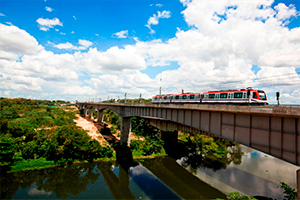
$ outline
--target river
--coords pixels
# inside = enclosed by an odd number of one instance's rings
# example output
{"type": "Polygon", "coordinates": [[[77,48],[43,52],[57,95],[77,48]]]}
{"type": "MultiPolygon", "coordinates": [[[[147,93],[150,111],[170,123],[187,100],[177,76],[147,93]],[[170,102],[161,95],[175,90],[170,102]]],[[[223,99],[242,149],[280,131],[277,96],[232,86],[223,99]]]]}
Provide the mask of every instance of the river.
{"type": "Polygon", "coordinates": [[[167,157],[151,159],[146,159],[131,163],[129,166],[115,162],[99,162],[87,164],[79,164],[60,167],[55,167],[44,169],[10,173],[1,175],[1,199],[202,199],[225,198],[225,194],[235,191],[254,196],[269,197],[275,199],[283,199],[283,190],[280,186],[280,182],[284,182],[296,189],[296,172],[300,167],[285,162],[255,150],[240,145],[231,149],[232,154],[225,159],[218,161],[204,158],[199,155],[186,156],[178,159],[167,157]]]}

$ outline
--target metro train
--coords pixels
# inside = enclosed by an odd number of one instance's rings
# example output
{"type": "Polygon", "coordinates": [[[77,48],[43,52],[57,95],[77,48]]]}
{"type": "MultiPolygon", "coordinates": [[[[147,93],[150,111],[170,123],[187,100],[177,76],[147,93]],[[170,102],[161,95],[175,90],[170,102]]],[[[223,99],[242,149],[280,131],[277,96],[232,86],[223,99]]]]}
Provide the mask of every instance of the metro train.
{"type": "Polygon", "coordinates": [[[218,104],[216,103],[223,104],[243,104],[247,105],[251,104],[254,105],[267,105],[267,95],[263,90],[259,90],[248,87],[247,89],[233,90],[226,90],[212,91],[200,93],[189,93],[175,94],[171,94],[157,95],[152,97],[152,103],[189,103],[218,104]]]}

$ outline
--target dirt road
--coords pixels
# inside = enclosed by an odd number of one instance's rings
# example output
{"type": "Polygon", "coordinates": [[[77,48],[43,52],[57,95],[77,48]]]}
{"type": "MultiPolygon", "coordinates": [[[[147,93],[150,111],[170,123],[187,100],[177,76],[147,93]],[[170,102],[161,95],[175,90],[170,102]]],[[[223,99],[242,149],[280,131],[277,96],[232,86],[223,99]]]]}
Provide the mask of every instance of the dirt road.
{"type": "Polygon", "coordinates": [[[95,125],[92,121],[88,121],[87,119],[83,118],[78,114],[77,115],[78,119],[74,120],[76,122],[77,126],[81,127],[85,130],[87,131],[87,132],[92,138],[93,139],[97,140],[101,145],[101,146],[105,146],[109,144],[108,143],[100,133],[95,125]]]}

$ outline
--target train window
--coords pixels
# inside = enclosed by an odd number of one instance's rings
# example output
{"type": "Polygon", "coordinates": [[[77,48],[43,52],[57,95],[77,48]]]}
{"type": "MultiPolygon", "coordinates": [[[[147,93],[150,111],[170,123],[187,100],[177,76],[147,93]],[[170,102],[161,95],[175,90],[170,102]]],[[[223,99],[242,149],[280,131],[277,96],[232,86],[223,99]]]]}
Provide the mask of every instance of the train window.
{"type": "Polygon", "coordinates": [[[153,98],[156,100],[157,100],[157,97],[153,98]]]}
{"type": "Polygon", "coordinates": [[[209,97],[209,95],[208,94],[204,94],[204,99],[208,99],[209,97]]]}
{"type": "Polygon", "coordinates": [[[168,97],[166,96],[164,97],[165,101],[168,97]]]}
{"type": "Polygon", "coordinates": [[[247,93],[243,93],[243,98],[246,99],[247,97],[247,93]]]}
{"type": "Polygon", "coordinates": [[[261,100],[267,100],[266,96],[264,92],[264,91],[259,90],[259,95],[261,100]]]}
{"type": "Polygon", "coordinates": [[[194,99],[195,95],[190,95],[190,99],[194,99]]]}
{"type": "Polygon", "coordinates": [[[199,99],[199,96],[201,95],[195,95],[195,99],[199,99]]]}
{"type": "Polygon", "coordinates": [[[220,94],[216,94],[215,97],[215,99],[219,99],[220,94]]]}
{"type": "Polygon", "coordinates": [[[182,98],[182,99],[186,99],[187,97],[187,95],[183,95],[182,98]]]}
{"type": "Polygon", "coordinates": [[[227,98],[227,95],[229,94],[225,93],[221,93],[220,96],[220,98],[227,98]]]}
{"type": "Polygon", "coordinates": [[[238,93],[234,93],[234,98],[242,98],[242,94],[244,93],[240,92],[238,93]]]}
{"type": "Polygon", "coordinates": [[[179,99],[179,96],[175,96],[175,99],[179,99]]]}
{"type": "Polygon", "coordinates": [[[257,98],[257,96],[256,92],[253,92],[253,98],[257,98]]]}
{"type": "Polygon", "coordinates": [[[216,94],[209,94],[209,99],[214,99],[215,95],[216,94]]]}

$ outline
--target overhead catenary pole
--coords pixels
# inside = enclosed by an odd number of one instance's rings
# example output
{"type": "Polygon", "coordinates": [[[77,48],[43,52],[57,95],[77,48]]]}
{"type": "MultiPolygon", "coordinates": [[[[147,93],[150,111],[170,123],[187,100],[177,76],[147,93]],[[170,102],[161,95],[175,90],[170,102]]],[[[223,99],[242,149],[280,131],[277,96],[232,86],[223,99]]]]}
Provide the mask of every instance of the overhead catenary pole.
{"type": "Polygon", "coordinates": [[[162,79],[160,77],[160,82],[159,95],[159,104],[161,104],[161,91],[162,87],[161,89],[161,83],[162,79]]]}
{"type": "Polygon", "coordinates": [[[126,103],[126,99],[127,93],[125,93],[124,103],[126,103]]]}

